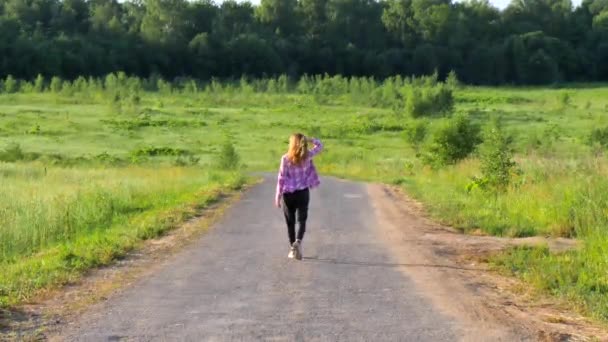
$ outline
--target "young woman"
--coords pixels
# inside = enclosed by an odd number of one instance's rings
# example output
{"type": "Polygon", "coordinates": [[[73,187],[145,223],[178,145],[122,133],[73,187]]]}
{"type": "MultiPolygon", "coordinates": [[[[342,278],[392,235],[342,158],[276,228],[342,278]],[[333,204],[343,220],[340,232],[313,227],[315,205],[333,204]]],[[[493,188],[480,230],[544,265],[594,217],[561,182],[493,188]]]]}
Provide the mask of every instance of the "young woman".
{"type": "Polygon", "coordinates": [[[287,258],[302,259],[302,242],[306,229],[306,222],[308,214],[308,208],[310,196],[309,189],[317,186],[321,183],[312,160],[313,157],[322,151],[323,145],[318,139],[305,137],[302,133],[297,133],[290,136],[288,152],[281,158],[276,191],[275,203],[277,207],[282,208],[287,226],[290,245],[290,250],[287,258]],[[298,231],[296,236],[295,228],[296,220],[299,224],[298,231]],[[313,148],[309,150],[309,141],[313,144],[313,148]]]}

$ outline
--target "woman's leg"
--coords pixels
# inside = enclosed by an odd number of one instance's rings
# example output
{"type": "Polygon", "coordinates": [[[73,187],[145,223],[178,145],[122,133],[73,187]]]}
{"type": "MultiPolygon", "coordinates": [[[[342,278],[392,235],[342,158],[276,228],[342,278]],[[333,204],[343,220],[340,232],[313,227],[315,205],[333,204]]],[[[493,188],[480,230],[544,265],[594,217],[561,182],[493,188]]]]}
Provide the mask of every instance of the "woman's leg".
{"type": "Polygon", "coordinates": [[[284,194],[282,200],[282,207],[285,219],[287,225],[289,241],[291,247],[296,239],[295,227],[296,219],[296,207],[293,202],[294,202],[293,195],[291,194],[284,194]]]}
{"type": "Polygon", "coordinates": [[[299,226],[297,236],[297,240],[303,240],[306,230],[306,223],[308,216],[308,210],[310,199],[310,193],[308,189],[298,192],[297,211],[297,220],[299,226]]]}

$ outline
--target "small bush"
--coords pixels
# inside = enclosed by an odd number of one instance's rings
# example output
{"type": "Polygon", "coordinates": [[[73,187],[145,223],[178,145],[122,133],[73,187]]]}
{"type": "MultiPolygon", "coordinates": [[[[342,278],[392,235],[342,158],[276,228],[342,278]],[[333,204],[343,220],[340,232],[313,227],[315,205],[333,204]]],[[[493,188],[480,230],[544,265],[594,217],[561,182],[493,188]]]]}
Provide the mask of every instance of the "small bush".
{"type": "Polygon", "coordinates": [[[560,104],[562,108],[568,107],[571,103],[571,98],[569,93],[567,92],[561,92],[558,99],[559,100],[559,104],[560,104]]]}
{"type": "Polygon", "coordinates": [[[39,124],[37,124],[32,127],[26,132],[27,134],[36,135],[40,135],[42,132],[41,128],[39,124]]]}
{"type": "Polygon", "coordinates": [[[481,141],[480,136],[480,129],[478,125],[474,124],[468,115],[459,114],[444,122],[439,128],[434,131],[426,148],[426,152],[424,156],[424,161],[428,164],[436,166],[440,166],[454,164],[470,155],[481,141]]]}
{"type": "Polygon", "coordinates": [[[405,112],[413,118],[448,113],[453,109],[454,101],[452,88],[443,83],[438,83],[431,86],[424,86],[418,87],[409,85],[405,87],[403,91],[406,100],[405,105],[405,112]]]}
{"type": "Polygon", "coordinates": [[[25,81],[21,81],[19,85],[19,87],[18,92],[25,93],[33,93],[34,91],[34,85],[30,82],[25,81]]]}
{"type": "Polygon", "coordinates": [[[219,154],[217,158],[217,163],[218,167],[224,170],[234,170],[238,168],[240,162],[240,158],[234,146],[231,142],[226,142],[222,147],[219,154]]]}
{"type": "Polygon", "coordinates": [[[608,126],[606,127],[593,129],[588,138],[588,144],[591,145],[598,145],[604,148],[608,148],[608,126]]]}
{"type": "Polygon", "coordinates": [[[58,93],[61,91],[62,87],[62,80],[58,77],[54,76],[56,77],[52,77],[51,82],[49,88],[52,93],[58,93]]]}
{"type": "Polygon", "coordinates": [[[135,107],[141,104],[141,98],[138,92],[133,92],[129,94],[128,100],[128,104],[135,107]]]}
{"type": "Polygon", "coordinates": [[[199,92],[199,87],[196,81],[194,80],[189,80],[184,86],[184,92],[188,94],[195,94],[199,92]]]}
{"type": "Polygon", "coordinates": [[[164,94],[171,94],[173,90],[171,84],[161,79],[159,79],[156,85],[159,92],[159,93],[164,94]]]}
{"type": "Polygon", "coordinates": [[[45,83],[44,77],[41,75],[39,73],[34,83],[34,91],[40,93],[44,91],[45,83]]]}
{"type": "Polygon", "coordinates": [[[64,81],[63,83],[62,81],[61,93],[65,96],[73,96],[75,92],[75,89],[69,81],[64,81]]]}
{"type": "Polygon", "coordinates": [[[484,141],[480,147],[481,167],[481,171],[483,176],[485,187],[490,190],[498,192],[504,192],[510,184],[512,172],[516,164],[513,160],[513,138],[503,132],[498,121],[493,121],[484,133],[484,141]]]}
{"type": "Polygon", "coordinates": [[[22,149],[20,145],[17,143],[12,143],[5,148],[5,150],[0,152],[0,161],[7,162],[14,162],[19,161],[25,159],[25,154],[22,149]]]}
{"type": "Polygon", "coordinates": [[[8,75],[3,83],[4,87],[3,91],[6,93],[14,93],[18,91],[18,81],[14,79],[11,75],[8,75]]]}
{"type": "Polygon", "coordinates": [[[453,89],[460,87],[460,82],[455,71],[453,70],[451,71],[450,71],[445,81],[446,84],[453,89]]]}
{"type": "Polygon", "coordinates": [[[405,127],[404,134],[406,140],[412,147],[416,153],[419,153],[421,147],[427,136],[429,124],[426,120],[421,119],[419,120],[414,120],[409,124],[405,127]]]}

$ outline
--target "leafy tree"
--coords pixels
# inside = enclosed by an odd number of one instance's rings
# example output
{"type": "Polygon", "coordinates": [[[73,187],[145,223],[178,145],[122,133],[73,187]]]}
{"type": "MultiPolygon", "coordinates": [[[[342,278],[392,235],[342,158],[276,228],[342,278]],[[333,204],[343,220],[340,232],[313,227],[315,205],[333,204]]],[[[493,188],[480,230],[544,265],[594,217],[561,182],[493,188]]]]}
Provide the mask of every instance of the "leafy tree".
{"type": "Polygon", "coordinates": [[[182,44],[188,38],[186,35],[186,29],[189,22],[186,17],[187,9],[187,3],[183,0],[145,0],[145,7],[146,11],[141,24],[141,34],[144,39],[152,44],[163,45],[168,45],[172,47],[182,44]]]}
{"type": "Polygon", "coordinates": [[[230,75],[244,75],[261,76],[264,74],[276,74],[280,72],[280,60],[270,44],[265,40],[254,34],[243,34],[231,40],[226,47],[229,58],[228,63],[228,70],[230,75]]]}
{"type": "Polygon", "coordinates": [[[239,3],[233,0],[229,0],[223,2],[215,19],[213,25],[213,31],[221,41],[227,41],[240,35],[255,32],[254,28],[256,25],[254,14],[254,8],[249,2],[239,3]]]}
{"type": "Polygon", "coordinates": [[[70,81],[80,76],[101,76],[118,70],[143,77],[158,74],[164,77],[239,78],[244,71],[253,75],[286,74],[290,76],[337,74],[383,78],[399,74],[405,76],[429,74],[437,70],[440,78],[445,78],[450,70],[456,71],[463,82],[481,84],[499,84],[503,83],[540,84],[564,81],[608,81],[608,4],[607,0],[584,0],[581,6],[574,8],[571,0],[513,0],[505,10],[496,9],[488,0],[262,0],[259,5],[233,0],[217,3],[212,0],[0,0],[0,78],[10,75],[31,83],[39,74],[48,79],[55,75],[70,81]]]}
{"type": "Polygon", "coordinates": [[[123,33],[123,25],[120,20],[121,16],[121,7],[115,0],[109,1],[97,2],[91,5],[91,12],[89,20],[92,30],[99,31],[113,32],[118,34],[123,33]]]}
{"type": "Polygon", "coordinates": [[[188,36],[192,36],[193,37],[201,33],[211,33],[213,29],[213,23],[219,12],[218,9],[211,0],[199,0],[189,3],[188,12],[189,10],[190,14],[189,20],[193,21],[189,26],[190,32],[188,32],[188,36]]]}
{"type": "Polygon", "coordinates": [[[270,31],[280,36],[288,37],[297,34],[299,29],[299,18],[297,18],[297,0],[262,0],[260,4],[256,9],[256,18],[264,25],[268,27],[270,31]]]}
{"type": "Polygon", "coordinates": [[[205,79],[209,78],[214,75],[214,72],[217,72],[217,66],[216,57],[221,50],[219,47],[212,43],[208,33],[204,32],[197,35],[189,42],[188,49],[192,56],[192,64],[193,68],[192,72],[193,76],[205,79]]]}
{"type": "Polygon", "coordinates": [[[405,47],[413,47],[418,40],[416,29],[414,26],[413,17],[412,0],[389,0],[386,7],[384,8],[382,16],[382,21],[387,30],[392,36],[392,38],[405,47]]]}

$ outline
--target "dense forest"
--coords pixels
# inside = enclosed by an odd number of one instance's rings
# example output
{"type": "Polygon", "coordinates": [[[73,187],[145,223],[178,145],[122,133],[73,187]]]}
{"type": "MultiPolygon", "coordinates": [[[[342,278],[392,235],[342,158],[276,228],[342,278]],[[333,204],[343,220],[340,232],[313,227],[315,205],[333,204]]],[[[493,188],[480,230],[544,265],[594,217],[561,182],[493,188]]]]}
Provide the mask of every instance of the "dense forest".
{"type": "Polygon", "coordinates": [[[146,76],[157,74],[167,78],[192,77],[202,79],[285,74],[296,77],[306,74],[340,74],[346,76],[370,76],[381,78],[391,75],[416,75],[429,74],[436,70],[443,76],[453,69],[462,81],[475,84],[528,84],[570,81],[608,81],[608,0],[584,0],[581,6],[574,7],[570,0],[515,0],[502,12],[485,0],[459,1],[443,0],[262,0],[259,6],[246,2],[227,1],[217,4],[209,0],[188,1],[184,0],[0,0],[0,77],[11,75],[17,78],[32,79],[39,75],[72,78],[79,76],[98,76],[120,70],[132,75],[146,76]]]}

